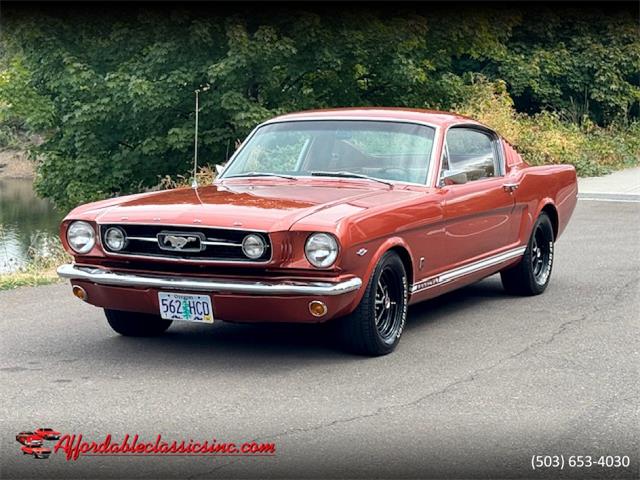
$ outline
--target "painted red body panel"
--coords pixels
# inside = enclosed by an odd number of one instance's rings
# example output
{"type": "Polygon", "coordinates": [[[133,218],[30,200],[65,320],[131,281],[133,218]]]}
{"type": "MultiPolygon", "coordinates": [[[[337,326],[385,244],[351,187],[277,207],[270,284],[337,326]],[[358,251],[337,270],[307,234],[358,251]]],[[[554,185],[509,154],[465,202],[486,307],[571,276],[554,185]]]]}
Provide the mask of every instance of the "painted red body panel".
{"type": "MultiPolygon", "coordinates": [[[[135,195],[93,203],[76,208],[61,223],[61,236],[66,248],[66,229],[71,220],[83,220],[93,223],[133,223],[187,225],[263,230],[269,234],[273,247],[271,260],[256,271],[256,265],[211,263],[189,273],[189,277],[318,280],[337,281],[349,274],[363,279],[363,287],[351,293],[322,299],[329,306],[324,321],[344,315],[355,309],[378,260],[389,248],[397,249],[405,262],[411,284],[431,283],[428,288],[415,289],[409,301],[415,303],[476,281],[517,262],[520,258],[510,258],[440,285],[439,275],[526,245],[534,222],[543,209],[549,210],[557,236],[563,232],[576,204],[578,184],[573,166],[530,166],[503,140],[504,176],[443,187],[397,183],[393,187],[365,180],[340,178],[301,178],[295,180],[267,177],[241,178],[216,181],[214,185],[135,195]],[[328,232],[337,236],[341,251],[333,268],[318,271],[304,257],[304,243],[310,232],[328,232]],[[518,184],[517,190],[508,192],[503,185],[518,184]],[[365,248],[366,255],[355,254],[365,248]]],[[[216,318],[235,322],[270,321],[313,322],[320,321],[308,312],[308,302],[318,297],[271,297],[213,293],[212,298],[216,318]]],[[[428,123],[438,128],[434,142],[437,173],[446,131],[452,125],[481,125],[470,119],[449,113],[399,109],[339,109],[285,115],[282,119],[371,117],[428,123]]],[[[111,287],[73,281],[87,290],[89,303],[102,307],[151,313],[158,313],[157,289],[111,287]]],[[[74,255],[77,265],[105,266],[118,271],[144,272],[133,260],[105,254],[98,243],[87,255],[74,255]]],[[[174,260],[154,259],[154,274],[181,275],[172,271],[174,260]]]]}

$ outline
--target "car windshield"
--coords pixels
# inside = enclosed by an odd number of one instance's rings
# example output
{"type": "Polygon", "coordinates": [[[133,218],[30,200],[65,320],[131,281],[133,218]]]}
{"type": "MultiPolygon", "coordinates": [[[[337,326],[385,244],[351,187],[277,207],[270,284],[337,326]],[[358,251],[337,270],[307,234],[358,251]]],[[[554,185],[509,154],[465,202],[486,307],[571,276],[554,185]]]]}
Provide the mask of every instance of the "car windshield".
{"type": "Polygon", "coordinates": [[[416,183],[422,184],[426,182],[434,136],[434,129],[423,125],[391,121],[343,120],[324,120],[304,121],[300,120],[268,124],[261,127],[250,138],[226,168],[221,178],[264,176],[272,176],[285,178],[307,176],[375,179],[416,183]]]}

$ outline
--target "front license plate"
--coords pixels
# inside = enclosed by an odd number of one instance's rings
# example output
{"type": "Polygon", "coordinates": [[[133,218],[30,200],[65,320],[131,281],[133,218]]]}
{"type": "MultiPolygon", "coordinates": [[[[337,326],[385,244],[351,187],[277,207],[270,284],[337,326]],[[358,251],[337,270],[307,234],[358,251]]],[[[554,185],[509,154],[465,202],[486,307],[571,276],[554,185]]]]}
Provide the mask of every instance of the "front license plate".
{"type": "Polygon", "coordinates": [[[210,323],[214,321],[212,304],[210,296],[204,295],[180,294],[174,293],[158,292],[159,298],[160,314],[163,319],[189,321],[193,322],[210,323]]]}

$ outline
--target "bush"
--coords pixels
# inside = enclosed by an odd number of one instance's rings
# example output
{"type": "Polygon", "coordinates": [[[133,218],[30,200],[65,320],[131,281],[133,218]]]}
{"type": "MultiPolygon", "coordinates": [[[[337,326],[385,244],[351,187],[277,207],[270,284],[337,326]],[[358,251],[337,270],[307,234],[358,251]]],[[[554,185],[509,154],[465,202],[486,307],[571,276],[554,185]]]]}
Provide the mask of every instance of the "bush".
{"type": "Polygon", "coordinates": [[[453,108],[456,112],[473,118],[493,128],[506,138],[523,157],[526,162],[532,165],[566,163],[574,165],[579,176],[593,176],[605,174],[616,169],[640,165],[640,123],[636,122],[626,126],[611,125],[605,128],[598,126],[587,120],[583,121],[582,125],[565,121],[555,112],[545,111],[531,116],[516,112],[512,100],[508,94],[504,82],[491,82],[482,77],[474,77],[462,95],[463,101],[453,108]]]}

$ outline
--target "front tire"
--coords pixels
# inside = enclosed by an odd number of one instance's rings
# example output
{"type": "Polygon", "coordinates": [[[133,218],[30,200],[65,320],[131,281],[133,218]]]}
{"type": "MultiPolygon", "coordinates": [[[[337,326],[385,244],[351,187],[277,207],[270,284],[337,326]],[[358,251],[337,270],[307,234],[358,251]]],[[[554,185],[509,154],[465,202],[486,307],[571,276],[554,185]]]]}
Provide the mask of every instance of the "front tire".
{"type": "Polygon", "coordinates": [[[113,330],[123,336],[133,336],[137,337],[150,336],[156,336],[165,332],[173,322],[169,320],[162,319],[157,315],[139,313],[124,311],[105,309],[104,311],[108,323],[113,330]]]}
{"type": "Polygon", "coordinates": [[[554,232],[550,217],[545,213],[541,213],[534,225],[530,240],[521,261],[516,265],[500,272],[503,286],[508,293],[515,295],[533,296],[543,293],[549,284],[552,270],[554,254],[554,232]]]}
{"type": "Polygon", "coordinates": [[[371,356],[385,355],[393,351],[398,343],[406,322],[408,298],[408,283],[406,271],[400,258],[394,251],[386,252],[377,265],[360,302],[353,312],[339,321],[343,340],[350,351],[359,354],[371,356]]]}

